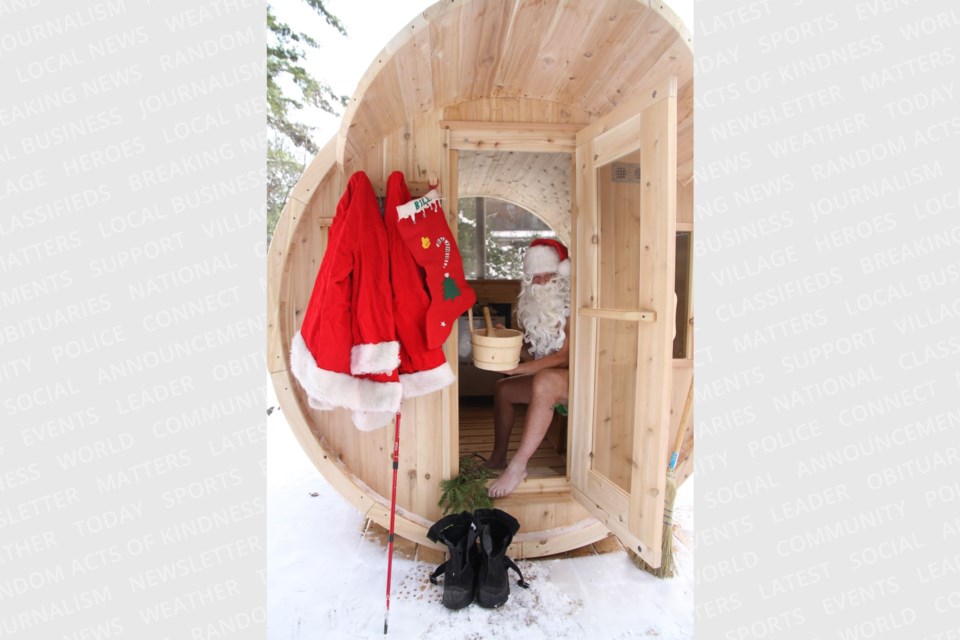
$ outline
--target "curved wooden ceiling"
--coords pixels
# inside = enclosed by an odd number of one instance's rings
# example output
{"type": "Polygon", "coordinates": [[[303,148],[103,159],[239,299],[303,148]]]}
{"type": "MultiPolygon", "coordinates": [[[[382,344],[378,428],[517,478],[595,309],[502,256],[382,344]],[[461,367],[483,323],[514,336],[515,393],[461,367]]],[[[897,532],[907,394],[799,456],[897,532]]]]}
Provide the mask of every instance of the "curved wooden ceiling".
{"type": "Polygon", "coordinates": [[[343,117],[337,148],[338,161],[345,166],[379,141],[422,114],[463,102],[488,97],[523,97],[570,105],[595,117],[602,116],[635,91],[651,86],[671,75],[677,75],[680,89],[678,104],[678,178],[687,181],[692,170],[692,94],[693,62],[690,36],[675,15],[661,3],[632,0],[440,0],[404,28],[377,57],[361,81],[343,117]]]}
{"type": "Polygon", "coordinates": [[[572,160],[568,154],[547,153],[470,151],[460,152],[459,167],[458,192],[460,197],[484,196],[498,198],[521,206],[544,220],[566,244],[570,244],[572,160]]]}

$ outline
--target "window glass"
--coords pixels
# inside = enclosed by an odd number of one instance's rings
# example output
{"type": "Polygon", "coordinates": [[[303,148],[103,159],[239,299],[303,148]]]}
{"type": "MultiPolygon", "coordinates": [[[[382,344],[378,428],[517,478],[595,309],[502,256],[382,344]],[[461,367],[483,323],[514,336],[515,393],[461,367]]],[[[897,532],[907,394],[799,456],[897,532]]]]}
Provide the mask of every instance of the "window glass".
{"type": "Polygon", "coordinates": [[[479,244],[477,240],[478,229],[476,216],[477,208],[477,198],[460,198],[458,202],[459,207],[458,216],[458,243],[466,279],[479,279],[482,272],[479,254],[479,244]]]}
{"type": "Polygon", "coordinates": [[[470,279],[520,279],[522,275],[522,252],[534,238],[556,238],[555,232],[539,218],[529,211],[515,204],[492,198],[473,197],[459,199],[458,240],[466,277],[470,279]]]}

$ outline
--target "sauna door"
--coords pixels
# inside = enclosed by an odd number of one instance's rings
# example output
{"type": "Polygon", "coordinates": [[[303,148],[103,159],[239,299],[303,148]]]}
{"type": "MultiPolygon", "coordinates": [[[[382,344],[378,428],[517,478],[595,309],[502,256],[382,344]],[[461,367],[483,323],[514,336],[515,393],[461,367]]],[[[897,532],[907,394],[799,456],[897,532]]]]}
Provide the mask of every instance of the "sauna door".
{"type": "Polygon", "coordinates": [[[578,500],[652,567],[660,567],[671,389],[676,195],[676,80],[671,81],[631,98],[608,115],[578,133],[576,144],[576,203],[572,253],[575,266],[572,376],[571,485],[578,500]]]}

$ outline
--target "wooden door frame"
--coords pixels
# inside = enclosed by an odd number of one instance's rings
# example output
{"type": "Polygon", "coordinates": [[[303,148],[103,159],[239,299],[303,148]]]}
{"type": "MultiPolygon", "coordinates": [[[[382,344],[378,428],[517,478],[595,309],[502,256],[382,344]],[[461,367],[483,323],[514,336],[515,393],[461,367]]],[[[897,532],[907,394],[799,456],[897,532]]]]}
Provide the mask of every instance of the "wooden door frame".
{"type": "MultiPolygon", "coordinates": [[[[585,128],[581,124],[512,123],[442,120],[440,124],[443,131],[444,146],[447,150],[441,172],[443,189],[448,205],[445,209],[448,224],[455,237],[458,230],[458,196],[459,152],[464,151],[530,152],[567,153],[570,158],[571,168],[575,169],[575,156],[577,133],[585,128]]],[[[459,394],[459,377],[455,375],[455,382],[442,390],[442,423],[446,426],[442,431],[442,465],[444,478],[450,478],[459,472],[459,430],[453,427],[459,424],[458,398],[459,394]]],[[[567,478],[538,478],[535,482],[527,481],[527,488],[518,487],[513,493],[518,494],[569,490],[570,455],[567,459],[567,478]]],[[[451,367],[458,367],[458,331],[453,331],[444,345],[444,352],[451,367]]],[[[571,212],[576,205],[576,190],[571,186],[571,212]]]]}

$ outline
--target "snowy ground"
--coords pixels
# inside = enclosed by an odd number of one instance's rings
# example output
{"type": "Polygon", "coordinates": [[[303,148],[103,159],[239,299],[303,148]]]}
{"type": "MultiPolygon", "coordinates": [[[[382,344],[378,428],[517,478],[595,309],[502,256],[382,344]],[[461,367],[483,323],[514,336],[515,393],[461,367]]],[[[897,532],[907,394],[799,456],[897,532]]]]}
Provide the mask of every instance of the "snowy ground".
{"type": "MultiPolygon", "coordinates": [[[[675,544],[678,576],[662,581],[636,568],[624,552],[555,560],[531,560],[518,563],[531,587],[528,591],[517,587],[513,579],[509,601],[499,610],[485,610],[474,604],[460,611],[449,611],[440,604],[442,585],[433,586],[427,579],[435,565],[394,557],[389,636],[402,639],[573,639],[610,640],[629,638],[676,640],[693,638],[693,555],[687,544],[675,544]]],[[[386,551],[381,545],[362,536],[362,516],[326,482],[299,447],[280,411],[274,411],[268,419],[268,640],[383,638],[385,599],[386,551]]],[[[674,508],[686,541],[692,540],[693,514],[693,479],[683,485],[674,508]]]]}

